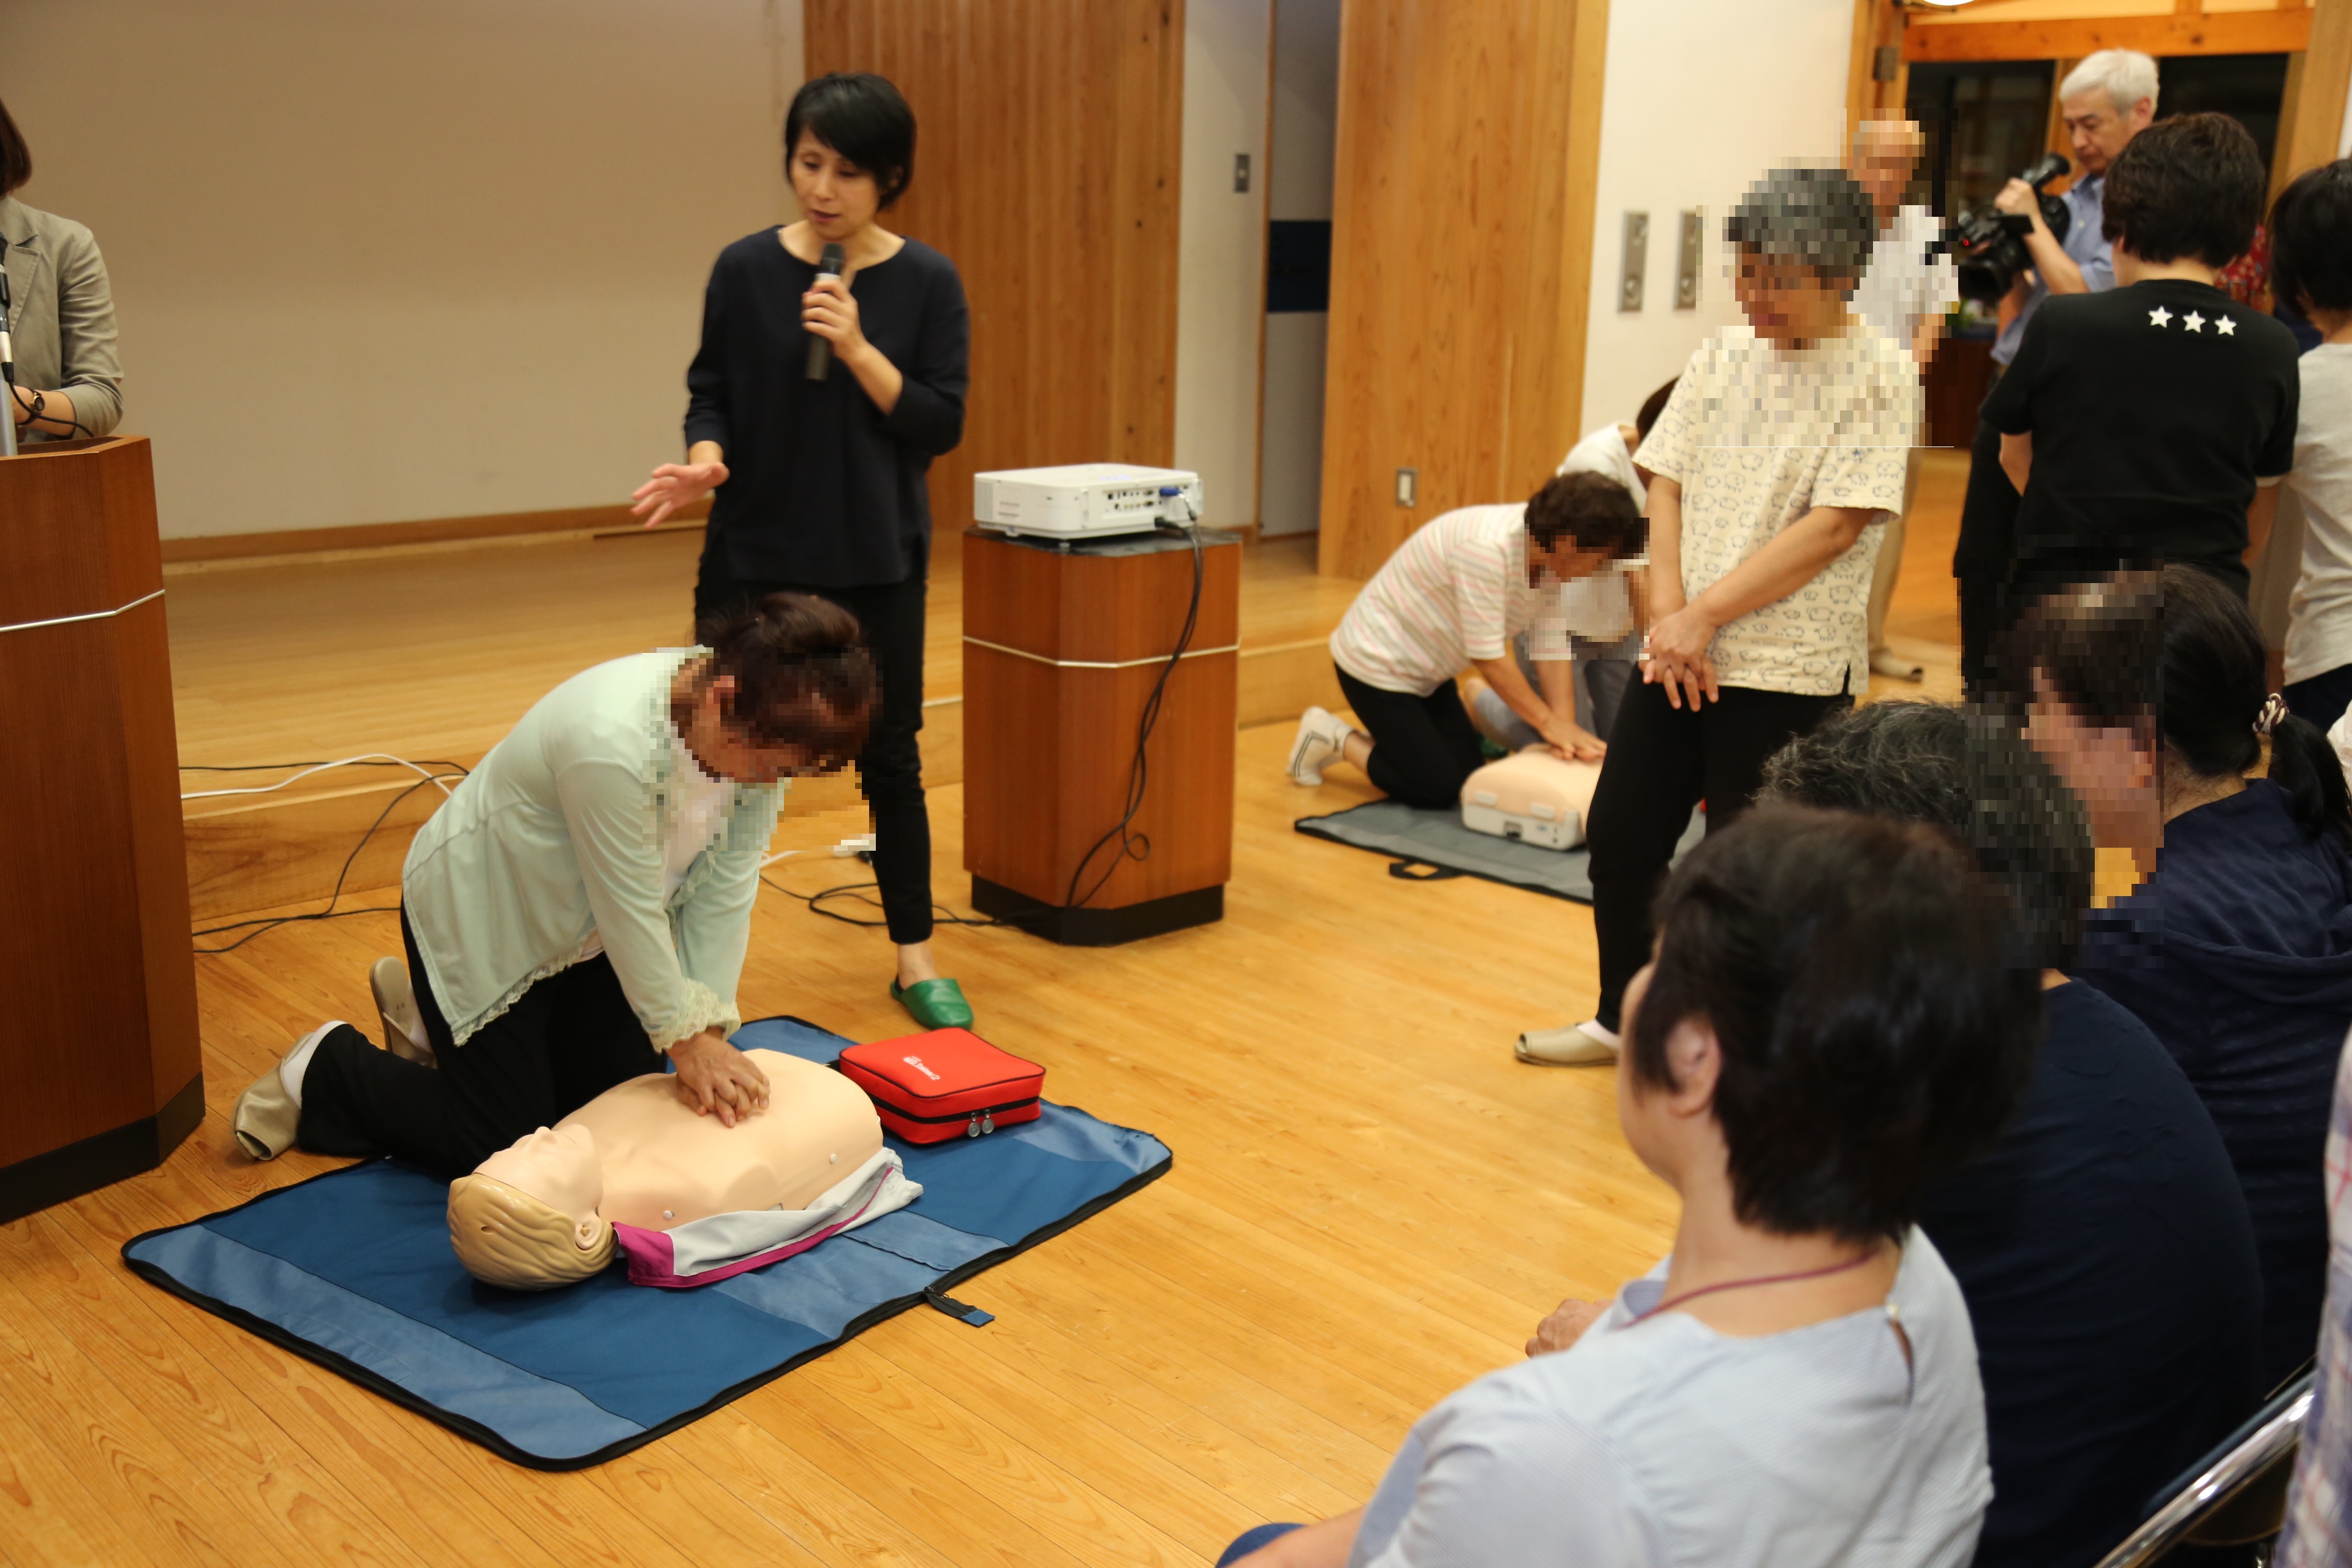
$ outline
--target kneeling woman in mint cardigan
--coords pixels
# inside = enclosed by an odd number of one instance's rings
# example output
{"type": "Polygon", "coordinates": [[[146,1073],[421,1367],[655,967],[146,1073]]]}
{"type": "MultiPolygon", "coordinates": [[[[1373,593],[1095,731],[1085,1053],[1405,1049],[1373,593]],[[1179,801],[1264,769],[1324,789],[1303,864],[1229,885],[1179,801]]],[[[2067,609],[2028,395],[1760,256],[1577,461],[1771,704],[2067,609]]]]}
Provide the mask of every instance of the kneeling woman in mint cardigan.
{"type": "Polygon", "coordinates": [[[764,1077],[726,1041],[741,1022],[735,997],[759,876],[788,776],[837,769],[862,745],[877,694],[873,665],[848,612],[810,595],[779,594],[702,631],[708,646],[630,656],[583,671],[538,701],[418,832],[403,871],[402,923],[408,966],[381,960],[373,977],[389,1049],[380,1050],[349,1024],[331,1021],[305,1037],[239,1100],[234,1122],[240,1143],[258,1160],[294,1145],[330,1155],[395,1155],[454,1178],[540,1126],[550,1125],[614,1084],[675,1064],[680,1098],[727,1124],[767,1100],[764,1077]]]}

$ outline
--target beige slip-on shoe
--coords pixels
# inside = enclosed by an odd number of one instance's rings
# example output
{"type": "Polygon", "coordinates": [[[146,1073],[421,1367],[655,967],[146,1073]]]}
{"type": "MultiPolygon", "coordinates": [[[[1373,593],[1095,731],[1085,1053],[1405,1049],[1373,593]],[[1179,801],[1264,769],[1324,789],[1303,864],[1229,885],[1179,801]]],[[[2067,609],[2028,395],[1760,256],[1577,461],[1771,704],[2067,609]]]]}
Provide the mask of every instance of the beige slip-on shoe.
{"type": "Polygon", "coordinates": [[[274,1159],[295,1144],[301,1102],[299,1084],[317,1047],[330,1030],[344,1026],[341,1019],[323,1024],[299,1040],[278,1064],[256,1079],[239,1099],[233,1112],[232,1126],[236,1142],[251,1158],[259,1163],[274,1159]],[[289,1067],[295,1075],[290,1082],[286,1075],[289,1067]]]}
{"type": "Polygon", "coordinates": [[[1617,1045],[1591,1030],[1598,1026],[1580,1025],[1553,1029],[1525,1032],[1517,1039],[1514,1053],[1518,1060],[1541,1065],[1597,1065],[1615,1062],[1619,1055],[1617,1045]]]}
{"type": "Polygon", "coordinates": [[[425,1067],[436,1067],[437,1060],[422,1021],[406,965],[401,958],[387,955],[377,960],[370,973],[371,987],[378,1008],[385,1048],[395,1055],[425,1067]]]}

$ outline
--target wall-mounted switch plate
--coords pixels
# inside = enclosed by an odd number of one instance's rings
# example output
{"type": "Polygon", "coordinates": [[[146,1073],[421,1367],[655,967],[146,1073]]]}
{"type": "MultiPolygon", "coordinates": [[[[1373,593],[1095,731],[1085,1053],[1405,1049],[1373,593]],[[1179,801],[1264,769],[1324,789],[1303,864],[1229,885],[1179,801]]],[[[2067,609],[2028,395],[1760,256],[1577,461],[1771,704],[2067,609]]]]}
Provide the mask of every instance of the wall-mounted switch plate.
{"type": "Polygon", "coordinates": [[[1397,507],[1409,509],[1417,506],[1417,469],[1412,468],[1400,468],[1396,470],[1395,484],[1395,500],[1397,507]]]}
{"type": "Polygon", "coordinates": [[[1623,216],[1619,308],[1622,312],[1638,312],[1643,308],[1649,219],[1647,213],[1628,211],[1623,216]]]}
{"type": "Polygon", "coordinates": [[[1250,188],[1251,168],[1251,155],[1245,153],[1235,154],[1233,189],[1235,194],[1246,194],[1250,188]]]}
{"type": "Polygon", "coordinates": [[[1675,308],[1678,310],[1696,309],[1699,300],[1699,281],[1704,248],[1704,218],[1701,209],[1685,209],[1680,213],[1675,308]]]}

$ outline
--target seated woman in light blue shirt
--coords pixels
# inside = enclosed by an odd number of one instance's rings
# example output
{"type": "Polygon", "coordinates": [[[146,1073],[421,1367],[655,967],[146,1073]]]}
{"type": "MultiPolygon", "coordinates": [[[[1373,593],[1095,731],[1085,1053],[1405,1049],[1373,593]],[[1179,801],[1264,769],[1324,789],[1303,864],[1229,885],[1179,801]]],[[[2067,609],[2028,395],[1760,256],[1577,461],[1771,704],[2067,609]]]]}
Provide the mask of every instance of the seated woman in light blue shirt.
{"type": "Polygon", "coordinates": [[[759,876],[788,776],[837,769],[858,752],[879,695],[873,663],[849,612],[813,595],[781,593],[703,627],[708,646],[634,655],[583,671],[538,701],[417,832],[404,866],[401,916],[407,961],[380,960],[373,978],[383,1017],[385,1050],[340,1019],[313,1029],[240,1098],[234,1130],[249,1155],[268,1160],[292,1144],[330,1155],[394,1155],[451,1177],[625,1079],[675,1066],[680,1097],[725,1123],[767,1101],[764,1076],[726,1040],[742,1022],[735,996],[759,876]]]}
{"type": "Polygon", "coordinates": [[[1629,1144],[1682,1201],[1673,1255],[1588,1319],[1570,1347],[1486,1376],[1441,1403],[1415,1426],[1366,1509],[1319,1525],[1243,1538],[1250,1568],[1584,1568],[1691,1563],[1717,1568],[1937,1567],[1969,1563],[1991,1489],[1975,1345],[1958,1286],[1913,1217],[1926,1184],[1990,1145],[2030,1068],[2039,1017],[2039,973],[2012,935],[2006,908],[1949,837],[1919,825],[1769,805],[1710,838],[1678,867],[1662,897],[1655,956],[1632,986],[1618,1104],[1629,1144]]]}

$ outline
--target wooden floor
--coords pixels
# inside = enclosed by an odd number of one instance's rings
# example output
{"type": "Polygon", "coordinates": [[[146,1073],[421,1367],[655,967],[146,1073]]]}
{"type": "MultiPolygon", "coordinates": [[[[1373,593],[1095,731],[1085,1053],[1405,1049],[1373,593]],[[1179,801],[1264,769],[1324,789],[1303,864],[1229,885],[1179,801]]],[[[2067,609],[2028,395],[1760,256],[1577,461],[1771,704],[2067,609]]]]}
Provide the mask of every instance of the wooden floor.
{"type": "MultiPolygon", "coordinates": [[[[1508,1050],[1517,1030],[1580,1016],[1594,990],[1591,914],[1581,907],[1470,879],[1420,885],[1389,879],[1382,859],[1294,834],[1291,819],[1369,795],[1346,769],[1312,793],[1282,776],[1286,725],[1241,733],[1234,875],[1223,923],[1111,951],[1062,950],[1009,930],[942,928],[938,944],[1000,1045],[1046,1064],[1052,1097],[1162,1136],[1177,1157],[1165,1180],[957,1292],[998,1315],[982,1330],[919,1309],[669,1437],[593,1471],[555,1477],[524,1470],[132,1279],[117,1251],[137,1231],[196,1216],[338,1163],[302,1154],[257,1167],[233,1151],[226,1119],[236,1094],[304,1028],[342,1016],[373,1031],[364,970],[399,941],[391,915],[285,928],[199,965],[209,1116],[163,1169],[0,1229],[0,1561],[9,1564],[671,1564],[1202,1563],[1253,1522],[1315,1517],[1362,1501],[1412,1419],[1448,1390],[1517,1356],[1532,1324],[1565,1294],[1602,1295],[1663,1249],[1670,1204],[1618,1135],[1612,1070],[1526,1068],[1508,1050]]],[[[550,552],[535,583],[516,548],[485,591],[479,554],[404,558],[320,595],[281,570],[173,577],[173,624],[184,758],[227,762],[495,740],[475,707],[520,702],[593,658],[674,638],[689,551],[653,539],[613,544],[645,563],[635,611],[618,614],[550,552]],[[475,627],[462,645],[417,651],[396,634],[405,618],[457,605],[475,627]],[[569,595],[574,637],[550,647],[511,629],[562,620],[569,595]]],[[[763,892],[740,996],[747,1016],[792,1011],[863,1039],[900,1032],[883,940],[763,892]]],[[[1892,629],[1899,647],[1934,657],[1930,692],[1952,690],[1948,464],[1931,468],[1892,629]]],[[[960,785],[932,791],[940,892],[963,908],[960,785]]],[[[1349,585],[1307,579],[1260,609],[1326,626],[1349,585]]],[[[853,809],[787,820],[777,847],[822,847],[865,826],[853,809]]],[[[787,860],[771,874],[803,893],[854,878],[843,861],[787,860]]],[[[935,597],[935,679],[955,649],[946,594],[935,597]]]]}

